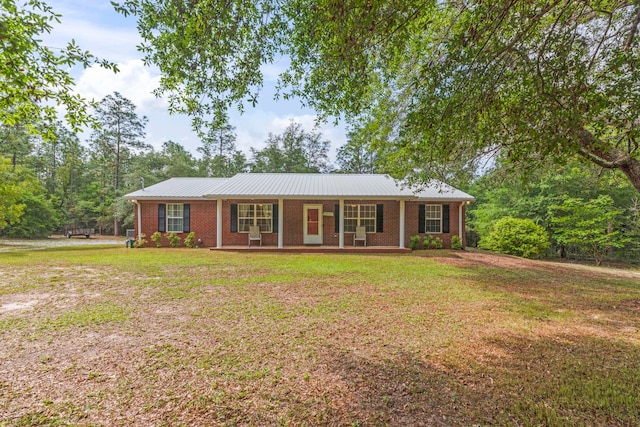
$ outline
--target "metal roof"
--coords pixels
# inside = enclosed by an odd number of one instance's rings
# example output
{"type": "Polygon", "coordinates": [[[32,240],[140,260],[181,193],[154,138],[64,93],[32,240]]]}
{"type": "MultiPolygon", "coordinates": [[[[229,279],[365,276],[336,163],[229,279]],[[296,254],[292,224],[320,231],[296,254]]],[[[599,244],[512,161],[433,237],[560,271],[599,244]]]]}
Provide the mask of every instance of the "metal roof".
{"type": "Polygon", "coordinates": [[[248,173],[237,175],[231,178],[174,178],[124,196],[127,199],[146,199],[243,198],[290,198],[325,199],[329,198],[358,199],[393,199],[443,201],[471,201],[475,200],[472,196],[438,181],[434,181],[416,191],[405,187],[387,175],[375,174],[297,174],[275,173],[248,173]]]}
{"type": "Polygon", "coordinates": [[[128,194],[123,197],[126,199],[186,199],[203,198],[204,195],[214,192],[216,188],[225,183],[230,178],[172,178],[167,180],[137,191],[128,194]]]}

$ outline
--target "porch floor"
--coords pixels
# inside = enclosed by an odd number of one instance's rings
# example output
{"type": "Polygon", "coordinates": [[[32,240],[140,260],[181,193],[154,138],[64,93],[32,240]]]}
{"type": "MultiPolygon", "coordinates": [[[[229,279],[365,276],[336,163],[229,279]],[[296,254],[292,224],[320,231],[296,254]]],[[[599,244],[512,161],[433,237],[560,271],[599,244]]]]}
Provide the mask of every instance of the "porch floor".
{"type": "Polygon", "coordinates": [[[240,245],[236,246],[211,247],[210,250],[215,251],[246,252],[265,252],[288,253],[340,253],[363,254],[383,253],[386,254],[401,254],[410,253],[412,249],[404,248],[400,248],[396,246],[346,246],[342,249],[336,246],[308,245],[310,246],[286,246],[282,248],[275,246],[245,246],[240,245]]]}

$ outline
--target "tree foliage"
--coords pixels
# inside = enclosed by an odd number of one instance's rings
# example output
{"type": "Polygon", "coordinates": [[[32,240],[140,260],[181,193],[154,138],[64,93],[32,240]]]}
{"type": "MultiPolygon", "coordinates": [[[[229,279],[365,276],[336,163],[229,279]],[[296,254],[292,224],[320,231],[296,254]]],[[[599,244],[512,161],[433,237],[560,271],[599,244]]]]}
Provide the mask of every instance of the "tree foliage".
{"type": "Polygon", "coordinates": [[[624,1],[521,0],[511,1],[429,1],[237,0],[225,4],[200,0],[189,3],[152,0],[126,0],[116,9],[137,15],[147,63],[158,65],[163,75],[159,93],[170,95],[172,110],[194,114],[196,126],[203,124],[202,117],[223,111],[230,105],[254,102],[262,81],[261,66],[285,55],[291,59],[290,67],[279,77],[282,96],[296,95],[325,115],[356,117],[364,115],[376,123],[382,140],[409,172],[429,173],[433,166],[447,162],[461,162],[498,151],[521,167],[536,168],[539,161],[550,159],[562,163],[576,154],[603,167],[620,169],[640,191],[640,153],[638,131],[640,73],[638,73],[640,4],[624,1]]]}
{"type": "Polygon", "coordinates": [[[623,211],[616,208],[612,198],[607,195],[602,195],[594,199],[588,200],[568,197],[564,199],[562,204],[550,206],[551,224],[555,231],[557,240],[563,244],[576,246],[593,256],[597,265],[600,265],[609,248],[622,248],[629,239],[621,234],[620,225],[620,219],[623,211]]]}
{"type": "Polygon", "coordinates": [[[38,0],[27,0],[20,2],[13,0],[0,0],[0,77],[0,124],[7,126],[21,126],[31,133],[39,133],[49,138],[53,138],[53,125],[57,119],[56,105],[62,105],[66,108],[65,118],[74,129],[90,123],[89,103],[73,91],[75,83],[68,70],[72,65],[79,64],[85,67],[97,63],[104,67],[117,71],[117,67],[113,64],[96,58],[87,51],[83,51],[73,40],[56,52],[42,43],[41,35],[51,32],[53,22],[60,22],[60,18],[46,2],[38,0]]]}
{"type": "MultiPolygon", "coordinates": [[[[146,134],[145,129],[147,121],[146,117],[139,118],[135,111],[136,107],[132,102],[115,91],[113,95],[107,95],[99,104],[96,109],[97,120],[100,124],[100,128],[94,131],[91,138],[91,145],[95,153],[97,162],[103,170],[103,180],[106,188],[112,188],[111,195],[104,194],[105,198],[108,197],[114,202],[122,196],[119,191],[123,175],[123,166],[132,156],[136,150],[145,150],[151,147],[143,141],[146,134]]],[[[115,236],[119,234],[119,223],[117,211],[112,211],[115,236]]]]}
{"type": "Polygon", "coordinates": [[[253,172],[292,173],[312,173],[325,172],[328,167],[328,159],[329,141],[322,139],[322,134],[318,132],[306,132],[299,123],[291,122],[281,135],[274,135],[270,133],[266,142],[266,147],[261,150],[252,149],[253,159],[253,164],[251,168],[253,172]]]}

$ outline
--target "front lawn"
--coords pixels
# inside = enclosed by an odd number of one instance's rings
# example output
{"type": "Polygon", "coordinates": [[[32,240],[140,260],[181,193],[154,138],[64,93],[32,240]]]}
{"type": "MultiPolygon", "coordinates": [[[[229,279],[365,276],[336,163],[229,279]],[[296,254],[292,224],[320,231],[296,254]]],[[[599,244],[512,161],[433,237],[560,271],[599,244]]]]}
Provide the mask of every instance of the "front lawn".
{"type": "Polygon", "coordinates": [[[640,425],[640,273],[560,265],[478,253],[437,251],[408,255],[340,255],[228,253],[204,250],[99,248],[80,247],[0,252],[0,426],[67,425],[241,426],[284,425],[388,426],[453,425],[640,425]]]}

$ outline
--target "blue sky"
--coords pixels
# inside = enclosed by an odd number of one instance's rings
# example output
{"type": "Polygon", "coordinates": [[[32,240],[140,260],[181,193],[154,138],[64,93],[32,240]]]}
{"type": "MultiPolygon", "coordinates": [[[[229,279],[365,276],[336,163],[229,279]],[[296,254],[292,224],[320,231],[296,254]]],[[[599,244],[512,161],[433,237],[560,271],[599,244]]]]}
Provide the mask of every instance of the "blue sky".
{"type": "MultiPolygon", "coordinates": [[[[92,67],[85,70],[78,68],[73,70],[77,91],[86,98],[98,100],[116,91],[133,102],[137,107],[138,114],[149,118],[146,142],[159,149],[164,141],[171,140],[179,143],[196,156],[200,140],[191,129],[189,116],[168,115],[166,101],[155,97],[151,91],[157,87],[160,76],[158,69],[145,67],[142,62],[142,56],[135,48],[142,41],[136,29],[135,17],[125,17],[115,12],[109,0],[49,0],[48,4],[53,7],[55,12],[62,15],[62,21],[51,34],[44,37],[45,44],[53,48],[62,47],[73,38],[81,48],[101,58],[107,59],[118,64],[120,72],[116,74],[98,67],[92,67]]],[[[302,107],[299,100],[273,101],[273,94],[277,76],[286,63],[276,63],[264,67],[265,83],[256,107],[245,105],[245,112],[241,115],[234,109],[229,111],[231,125],[236,127],[237,146],[248,155],[250,146],[261,150],[269,133],[279,134],[287,127],[292,119],[302,124],[306,131],[313,131],[317,114],[312,110],[302,107]]],[[[335,127],[330,123],[319,128],[325,139],[331,141],[331,161],[335,156],[335,151],[346,142],[344,126],[335,127]]],[[[88,138],[89,133],[79,135],[82,142],[88,138]]]]}

